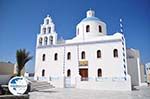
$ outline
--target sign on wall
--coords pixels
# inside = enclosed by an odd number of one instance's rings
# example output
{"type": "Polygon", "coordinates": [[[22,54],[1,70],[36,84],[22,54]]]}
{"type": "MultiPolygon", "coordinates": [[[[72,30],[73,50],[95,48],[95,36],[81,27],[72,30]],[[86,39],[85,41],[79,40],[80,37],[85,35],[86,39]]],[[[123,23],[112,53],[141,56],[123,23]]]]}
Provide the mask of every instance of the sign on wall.
{"type": "Polygon", "coordinates": [[[79,66],[88,66],[88,61],[79,61],[79,66]]]}

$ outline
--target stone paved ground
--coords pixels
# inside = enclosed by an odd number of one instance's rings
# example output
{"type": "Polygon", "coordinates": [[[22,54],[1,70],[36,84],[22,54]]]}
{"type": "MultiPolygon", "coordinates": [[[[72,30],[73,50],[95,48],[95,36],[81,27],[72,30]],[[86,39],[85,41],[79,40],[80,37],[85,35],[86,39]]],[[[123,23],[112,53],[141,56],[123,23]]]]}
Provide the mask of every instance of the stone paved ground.
{"type": "Polygon", "coordinates": [[[140,87],[136,89],[138,90],[134,90],[130,92],[128,91],[124,92],[116,91],[107,91],[91,90],[87,90],[71,88],[57,89],[51,89],[39,92],[31,92],[30,95],[30,99],[150,99],[150,87],[146,87],[146,86],[144,87],[140,87]]]}

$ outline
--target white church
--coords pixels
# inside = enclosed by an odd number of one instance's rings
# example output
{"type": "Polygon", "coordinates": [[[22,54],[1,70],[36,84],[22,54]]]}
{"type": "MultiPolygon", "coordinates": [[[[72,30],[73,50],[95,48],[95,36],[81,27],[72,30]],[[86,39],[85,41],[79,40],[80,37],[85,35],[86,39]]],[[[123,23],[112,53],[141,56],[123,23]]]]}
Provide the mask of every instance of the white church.
{"type": "Polygon", "coordinates": [[[35,64],[35,80],[47,81],[57,88],[64,88],[68,87],[84,89],[108,90],[129,91],[131,90],[131,80],[130,75],[128,75],[127,67],[126,48],[125,39],[122,33],[117,32],[112,35],[107,35],[107,27],[105,23],[101,20],[95,16],[95,12],[92,10],[88,10],[86,14],[86,18],[85,18],[79,22],[76,27],[76,35],[74,38],[67,40],[62,40],[64,39],[58,40],[57,37],[57,33],[55,30],[55,25],[50,17],[48,16],[44,19],[44,23],[41,25],[41,29],[40,34],[37,35],[36,55],[35,64]]]}

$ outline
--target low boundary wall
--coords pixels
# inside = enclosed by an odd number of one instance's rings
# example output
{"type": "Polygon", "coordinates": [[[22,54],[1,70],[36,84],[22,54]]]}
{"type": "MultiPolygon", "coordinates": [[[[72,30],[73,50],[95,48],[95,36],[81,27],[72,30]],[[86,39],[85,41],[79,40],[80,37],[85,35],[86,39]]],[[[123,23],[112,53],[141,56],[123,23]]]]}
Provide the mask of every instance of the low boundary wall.
{"type": "Polygon", "coordinates": [[[130,76],[127,76],[126,79],[121,78],[123,79],[112,78],[104,79],[105,78],[99,79],[90,79],[87,81],[81,81],[81,79],[79,78],[77,79],[76,88],[84,89],[88,89],[101,90],[107,90],[122,91],[131,91],[131,81],[130,76]]]}

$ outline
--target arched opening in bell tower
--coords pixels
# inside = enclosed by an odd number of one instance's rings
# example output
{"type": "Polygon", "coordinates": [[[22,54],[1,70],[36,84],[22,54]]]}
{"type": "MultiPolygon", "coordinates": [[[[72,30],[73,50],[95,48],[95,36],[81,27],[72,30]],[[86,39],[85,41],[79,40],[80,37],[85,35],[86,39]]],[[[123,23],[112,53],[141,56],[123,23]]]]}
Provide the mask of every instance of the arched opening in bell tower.
{"type": "Polygon", "coordinates": [[[54,44],[53,43],[53,36],[50,36],[49,41],[50,39],[50,45],[54,44]]]}

